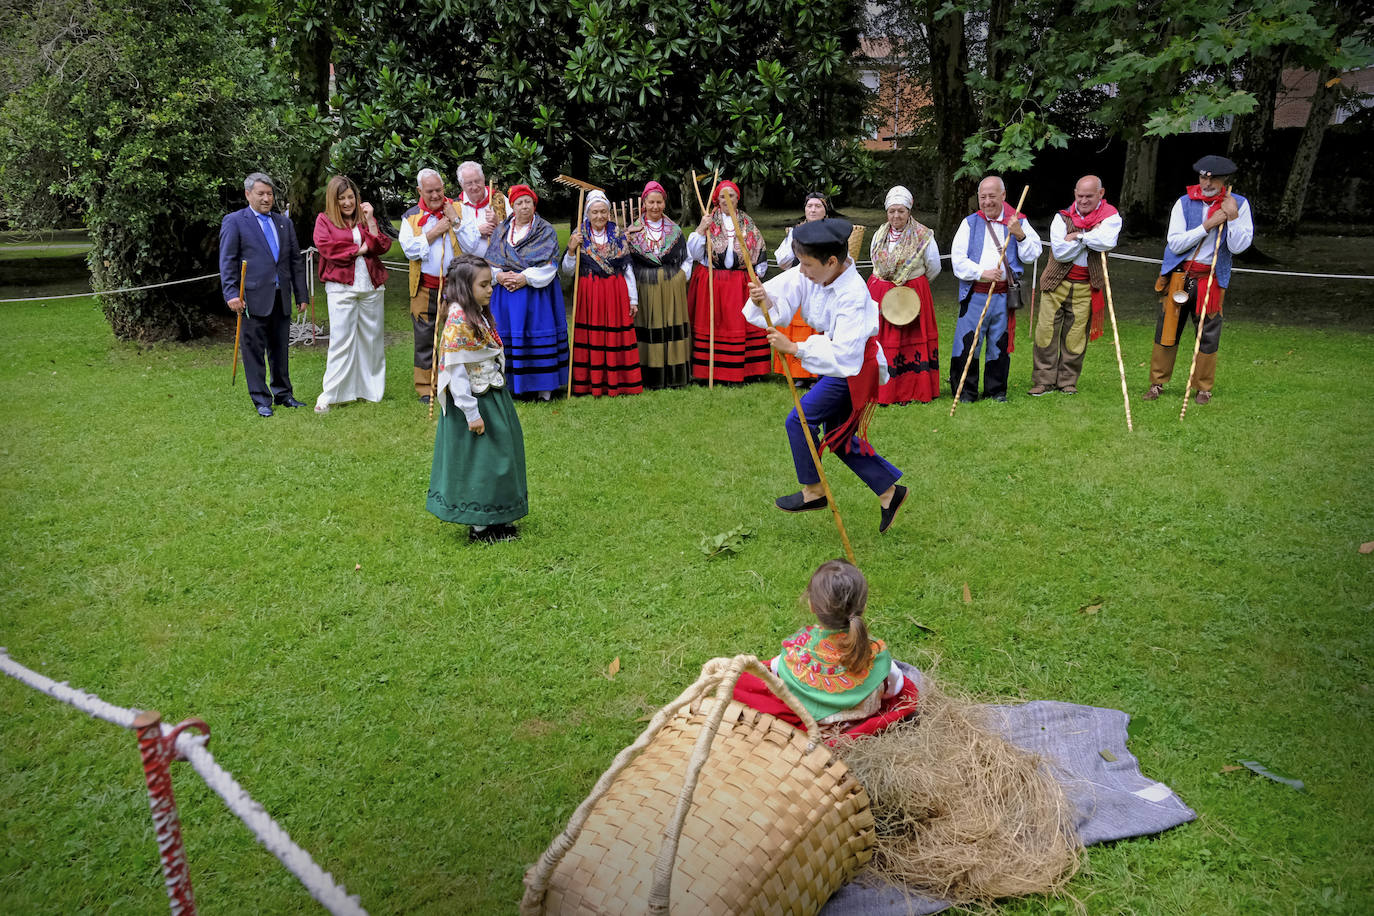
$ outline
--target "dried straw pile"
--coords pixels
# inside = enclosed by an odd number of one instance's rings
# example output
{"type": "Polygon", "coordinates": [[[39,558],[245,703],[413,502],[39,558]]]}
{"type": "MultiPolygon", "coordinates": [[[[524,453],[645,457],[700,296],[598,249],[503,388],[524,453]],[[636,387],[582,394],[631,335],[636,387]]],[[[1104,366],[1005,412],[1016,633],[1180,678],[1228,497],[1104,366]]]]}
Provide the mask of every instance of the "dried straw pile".
{"type": "Polygon", "coordinates": [[[867,874],[917,892],[962,904],[990,902],[998,897],[1058,891],[1078,869],[1081,847],[1074,832],[1072,808],[1044,759],[1016,748],[988,728],[986,706],[945,694],[927,675],[922,680],[918,713],[874,737],[843,741],[836,749],[869,794],[877,828],[877,850],[867,874]]]}

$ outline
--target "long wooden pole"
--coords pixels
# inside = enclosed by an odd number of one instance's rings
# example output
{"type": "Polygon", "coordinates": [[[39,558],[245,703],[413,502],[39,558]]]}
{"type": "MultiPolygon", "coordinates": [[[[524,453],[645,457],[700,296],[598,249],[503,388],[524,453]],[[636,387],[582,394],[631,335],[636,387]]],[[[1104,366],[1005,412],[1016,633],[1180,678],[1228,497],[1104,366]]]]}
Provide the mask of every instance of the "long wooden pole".
{"type": "MultiPolygon", "coordinates": [[[[992,298],[995,282],[989,284],[989,288],[986,300],[975,328],[972,342],[966,352],[965,362],[949,415],[953,416],[957,408],[966,379],[969,367],[976,353],[980,331],[992,298]]],[[[1009,230],[999,246],[998,255],[1009,286],[1010,276],[1005,263],[1004,252],[1011,238],[1009,230]]],[[[1030,187],[1026,184],[1015,210],[1019,214],[1030,187]]],[[[1032,340],[1034,332],[1032,328],[1032,340]]]]}
{"type": "Polygon", "coordinates": [[[1029,334],[1031,341],[1032,357],[1030,361],[1032,382],[1034,382],[1035,365],[1034,354],[1036,330],[1035,319],[1035,309],[1038,292],[1037,282],[1039,272],[1037,258],[1034,265],[1031,278],[1032,286],[1032,292],[1029,310],[1029,334]]]}
{"type": "MultiPolygon", "coordinates": [[[[570,330],[570,350],[569,373],[566,396],[570,398],[575,365],[574,355],[576,344],[575,338],[578,295],[580,283],[580,259],[582,248],[580,244],[575,256],[575,264],[572,309],[572,322],[570,330]]],[[[579,200],[577,214],[576,231],[580,233],[582,228],[585,196],[585,189],[579,189],[579,200]]],[[[587,242],[584,237],[582,243],[587,242]]]]}
{"type": "MultiPolygon", "coordinates": [[[[782,364],[798,417],[819,479],[839,533],[846,556],[851,563],[858,565],[832,491],[822,468],[821,459],[802,406],[798,389],[795,385],[790,366],[784,358],[782,364]]],[[[741,251],[748,276],[753,283],[759,283],[747,245],[741,243],[741,251]]],[[[771,331],[774,327],[770,313],[770,303],[766,297],[760,308],[766,325],[771,331]]],[[[724,198],[722,202],[735,224],[739,225],[734,205],[724,198]]]]}
{"type": "Polygon", "coordinates": [[[1133,426],[1127,382],[1121,350],[1119,335],[1115,314],[1107,263],[1107,252],[1101,252],[1104,287],[1107,308],[1112,328],[1116,355],[1120,376],[1128,432],[1133,432],[1133,426]]]}
{"type": "Polygon", "coordinates": [[[1181,422],[1185,417],[1190,397],[1207,313],[1206,309],[1210,301],[1211,287],[1221,243],[1221,229],[1225,226],[1224,222],[1217,230],[1213,254],[1206,283],[1205,293],[1197,298],[1199,302],[1197,320],[1198,329],[1184,397],[1179,418],[1181,422]]]}
{"type": "Polygon", "coordinates": [[[247,263],[245,259],[241,263],[241,270],[239,292],[239,298],[241,302],[241,309],[237,312],[236,331],[233,350],[233,364],[231,372],[231,387],[235,385],[238,362],[238,357],[241,335],[243,314],[247,307],[244,286],[246,279],[246,271],[247,263]]]}
{"type": "Polygon", "coordinates": [[[437,388],[440,358],[440,347],[442,336],[442,326],[446,321],[447,316],[443,296],[442,285],[436,307],[431,370],[431,393],[428,408],[428,419],[433,422],[434,416],[434,404],[439,394],[437,388]]]}

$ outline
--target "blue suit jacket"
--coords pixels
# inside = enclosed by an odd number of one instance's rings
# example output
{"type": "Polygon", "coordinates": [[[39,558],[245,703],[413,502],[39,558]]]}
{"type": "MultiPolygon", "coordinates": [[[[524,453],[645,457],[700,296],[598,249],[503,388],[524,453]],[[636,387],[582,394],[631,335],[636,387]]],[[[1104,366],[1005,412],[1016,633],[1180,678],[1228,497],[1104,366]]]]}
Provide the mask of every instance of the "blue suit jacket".
{"type": "Polygon", "coordinates": [[[256,214],[249,206],[226,215],[222,221],[220,241],[220,274],[225,302],[239,297],[241,261],[248,261],[243,293],[249,314],[255,317],[264,317],[270,314],[274,304],[276,288],[280,288],[289,315],[293,290],[296,303],[306,303],[309,297],[304,261],[292,223],[288,218],[274,211],[268,215],[277,231],[280,258],[274,263],[271,251],[256,214]]]}

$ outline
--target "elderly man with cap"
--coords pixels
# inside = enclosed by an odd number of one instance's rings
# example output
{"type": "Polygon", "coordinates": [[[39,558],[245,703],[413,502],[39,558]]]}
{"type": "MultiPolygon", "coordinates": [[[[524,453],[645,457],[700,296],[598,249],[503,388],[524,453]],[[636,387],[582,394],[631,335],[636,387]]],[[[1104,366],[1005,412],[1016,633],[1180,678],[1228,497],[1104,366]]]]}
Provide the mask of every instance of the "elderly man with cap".
{"type": "Polygon", "coordinates": [[[1098,176],[1088,175],[1076,182],[1073,205],[1055,214],[1050,229],[1051,255],[1041,279],[1041,313],[1034,329],[1032,383],[1029,394],[1038,397],[1056,389],[1066,394],[1075,394],[1088,343],[1103,334],[1105,254],[1116,246],[1123,223],[1117,209],[1105,201],[1105,191],[1098,176]]]}
{"type": "Polygon", "coordinates": [[[878,396],[878,388],[888,377],[886,360],[878,340],[878,309],[847,251],[852,225],[848,221],[833,218],[804,223],[792,231],[793,248],[800,268],[787,271],[763,284],[754,281],[749,287],[750,302],[743,307],[743,318],[756,327],[768,326],[760,306],[766,306],[774,328],[767,333],[772,346],[795,357],[820,380],[800,400],[809,425],[804,428],[795,410],[789,413],[785,425],[801,491],[778,498],[774,503],[785,512],[799,512],[827,508],[827,500],[807,443],[808,436],[815,442],[818,455],[828,448],[879,497],[879,533],[886,533],[907,497],[908,489],[896,483],[903,473],[879,455],[866,440],[867,425],[878,396]],[[794,342],[783,331],[798,310],[816,332],[804,341],[794,342]]]}
{"type": "Polygon", "coordinates": [[[1198,390],[1196,401],[1200,406],[1211,401],[1222,325],[1222,305],[1231,274],[1233,255],[1248,249],[1255,233],[1248,200],[1230,191],[1236,164],[1225,157],[1210,155],[1193,164],[1200,180],[1173,204],[1160,276],[1155,287],[1161,298],[1145,400],[1156,400],[1172,376],[1181,331],[1186,327],[1189,316],[1201,325],[1201,340],[1193,383],[1198,390]]]}
{"type": "Polygon", "coordinates": [[[428,404],[432,395],[431,377],[433,362],[435,329],[440,287],[449,264],[455,256],[473,245],[476,234],[476,225],[461,226],[462,217],[456,202],[446,197],[443,179],[437,171],[427,168],[417,174],[418,203],[403,214],[399,237],[400,246],[410,263],[409,282],[410,307],[414,336],[414,388],[420,401],[428,404]],[[468,246],[459,239],[460,232],[467,237],[468,246]]]}
{"type": "MultiPolygon", "coordinates": [[[[1024,221],[1023,215],[1007,204],[1003,179],[992,176],[983,179],[978,188],[979,208],[961,223],[951,246],[952,270],[959,282],[959,311],[952,348],[950,372],[950,392],[958,391],[966,360],[977,360],[974,338],[977,332],[979,344],[986,341],[983,397],[1005,402],[1014,324],[1009,313],[1020,303],[1008,300],[1018,295],[1025,264],[1034,262],[1042,251],[1042,242],[1034,228],[1024,221]],[[986,301],[986,317],[980,330],[978,322],[986,301]],[[1005,257],[998,255],[1005,244],[1005,257]]],[[[969,367],[960,400],[978,400],[978,372],[976,364],[969,367]]]]}

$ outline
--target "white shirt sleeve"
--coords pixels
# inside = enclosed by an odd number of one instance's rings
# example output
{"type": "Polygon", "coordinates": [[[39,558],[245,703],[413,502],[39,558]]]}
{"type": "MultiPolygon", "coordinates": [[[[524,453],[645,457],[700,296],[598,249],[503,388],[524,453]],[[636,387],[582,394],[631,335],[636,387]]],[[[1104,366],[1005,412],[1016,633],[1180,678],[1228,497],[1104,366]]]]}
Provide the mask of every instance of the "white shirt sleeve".
{"type": "MultiPolygon", "coordinates": [[[[470,424],[481,418],[476,398],[471,391],[470,383],[465,364],[460,361],[442,366],[439,377],[440,391],[448,391],[456,407],[461,410],[470,424]]],[[[445,400],[440,398],[440,408],[446,412],[445,400]]]]}
{"type": "Polygon", "coordinates": [[[789,228],[783,240],[777,247],[774,254],[775,260],[780,270],[784,270],[796,260],[792,247],[792,230],[789,228]]]}
{"type": "MultiPolygon", "coordinates": [[[[800,305],[801,293],[801,283],[809,282],[802,278],[799,271],[791,269],[762,284],[770,302],[769,316],[775,326],[788,327],[800,305]]],[[[767,328],[762,311],[751,299],[747,299],[742,311],[746,321],[759,328],[767,328]]]]}
{"type": "Polygon", "coordinates": [[[1018,242],[1018,257],[1023,264],[1028,265],[1036,261],[1041,255],[1043,248],[1043,244],[1037,232],[1027,219],[1020,222],[1026,237],[1018,242]]]}
{"type": "Polygon", "coordinates": [[[633,307],[638,305],[637,283],[632,261],[627,266],[623,272],[627,288],[630,303],[633,307]]]}
{"type": "MultiPolygon", "coordinates": [[[[456,234],[460,250],[465,253],[476,253],[483,240],[480,234],[478,220],[472,216],[465,216],[459,224],[456,230],[456,234]]],[[[461,200],[459,206],[460,214],[462,211],[461,200]]]]}
{"type": "Polygon", "coordinates": [[[403,252],[409,260],[417,261],[423,260],[430,247],[423,235],[416,236],[412,229],[410,218],[404,218],[402,222],[399,237],[399,242],[403,252]]]}
{"type": "Polygon", "coordinates": [[[1066,236],[1069,229],[1062,214],[1057,213],[1051,222],[1050,231],[1051,250],[1053,258],[1062,263],[1073,263],[1084,250],[1085,244],[1081,237],[1074,241],[1067,241],[1066,236]]]}
{"type": "Polygon", "coordinates": [[[933,281],[942,271],[939,248],[933,236],[925,248],[923,254],[926,267],[926,277],[928,281],[933,281]]]}
{"type": "Polygon", "coordinates": [[[546,264],[530,267],[520,271],[525,277],[529,286],[541,289],[549,285],[557,275],[558,270],[557,261],[551,261],[546,264]]]}
{"type": "Polygon", "coordinates": [[[705,237],[694,230],[687,238],[687,248],[689,260],[705,263],[705,256],[706,246],[705,237]]]}
{"type": "Polygon", "coordinates": [[[1232,253],[1239,253],[1245,250],[1251,245],[1254,235],[1254,228],[1248,199],[1239,209],[1238,217],[1225,223],[1226,242],[1227,246],[1232,253]]]}
{"type": "Polygon", "coordinates": [[[1117,246],[1123,224],[1120,214],[1109,217],[1080,237],[1088,249],[1101,252],[1110,251],[1117,246]]]}
{"type": "Polygon", "coordinates": [[[681,268],[686,280],[690,281],[690,277],[692,272],[694,262],[690,256],[684,260],[681,266],[681,268]]]}
{"type": "Polygon", "coordinates": [[[961,221],[951,247],[951,261],[952,271],[958,279],[966,281],[977,281],[983,271],[977,262],[972,261],[968,258],[969,228],[967,220],[961,221]]]}
{"type": "Polygon", "coordinates": [[[576,263],[576,257],[574,252],[569,251],[564,254],[561,263],[561,271],[564,277],[575,277],[576,263]]]}

